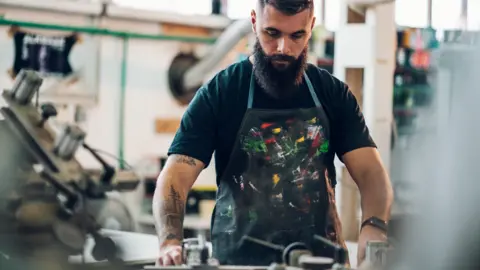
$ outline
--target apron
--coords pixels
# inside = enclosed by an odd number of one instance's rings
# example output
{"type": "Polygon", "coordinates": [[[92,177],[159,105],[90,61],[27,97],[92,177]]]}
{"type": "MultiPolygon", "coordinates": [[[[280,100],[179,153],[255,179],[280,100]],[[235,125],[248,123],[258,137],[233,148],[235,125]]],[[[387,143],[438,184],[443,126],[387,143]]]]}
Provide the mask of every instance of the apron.
{"type": "Polygon", "coordinates": [[[340,224],[334,200],[335,196],[324,160],[329,148],[330,130],[327,116],[306,73],[304,78],[315,105],[314,108],[278,110],[252,108],[255,88],[255,79],[252,72],[248,100],[248,107],[237,135],[228,164],[218,186],[216,204],[212,218],[212,232],[213,256],[223,265],[268,265],[274,262],[281,262],[282,251],[260,245],[244,239],[243,235],[253,237],[284,247],[294,242],[302,242],[311,248],[317,256],[331,257],[335,256],[313,238],[314,233],[323,236],[334,242],[346,247],[341,235],[340,224]]]}

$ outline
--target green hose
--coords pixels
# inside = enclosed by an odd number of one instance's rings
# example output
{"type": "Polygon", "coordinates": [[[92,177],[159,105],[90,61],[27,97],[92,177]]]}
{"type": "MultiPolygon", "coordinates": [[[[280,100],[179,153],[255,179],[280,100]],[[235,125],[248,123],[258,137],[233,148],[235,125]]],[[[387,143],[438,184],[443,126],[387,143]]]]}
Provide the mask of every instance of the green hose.
{"type": "Polygon", "coordinates": [[[88,34],[95,35],[101,35],[118,37],[123,38],[146,39],[154,40],[171,41],[191,42],[198,43],[204,43],[211,44],[215,42],[215,38],[209,38],[191,37],[185,36],[163,35],[156,35],[135,33],[131,32],[119,31],[115,31],[103,28],[93,27],[83,27],[69,26],[54,24],[39,23],[22,21],[15,20],[11,20],[0,17],[0,25],[9,26],[14,25],[20,27],[62,31],[69,32],[75,32],[88,34]]]}
{"type": "Polygon", "coordinates": [[[125,117],[126,95],[127,60],[128,58],[128,44],[129,40],[126,36],[123,39],[122,53],[121,68],[121,80],[120,89],[119,124],[119,139],[118,152],[119,168],[124,171],[125,168],[125,125],[125,117]]]}

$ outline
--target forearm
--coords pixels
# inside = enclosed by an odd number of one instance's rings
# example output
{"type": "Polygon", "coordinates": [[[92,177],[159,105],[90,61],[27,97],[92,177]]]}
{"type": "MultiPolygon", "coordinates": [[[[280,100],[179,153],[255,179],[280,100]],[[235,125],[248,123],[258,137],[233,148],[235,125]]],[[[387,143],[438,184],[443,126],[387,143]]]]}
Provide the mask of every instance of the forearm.
{"type": "Polygon", "coordinates": [[[154,194],[153,203],[153,213],[157,233],[161,246],[172,243],[180,244],[183,239],[183,224],[186,198],[188,194],[188,189],[179,184],[182,180],[167,172],[161,175],[157,181],[157,186],[154,194]]]}
{"type": "Polygon", "coordinates": [[[359,188],[361,196],[362,220],[368,219],[373,216],[388,221],[390,217],[391,208],[393,201],[393,191],[388,174],[386,172],[383,168],[378,168],[377,170],[373,170],[365,174],[359,182],[359,188]]]}

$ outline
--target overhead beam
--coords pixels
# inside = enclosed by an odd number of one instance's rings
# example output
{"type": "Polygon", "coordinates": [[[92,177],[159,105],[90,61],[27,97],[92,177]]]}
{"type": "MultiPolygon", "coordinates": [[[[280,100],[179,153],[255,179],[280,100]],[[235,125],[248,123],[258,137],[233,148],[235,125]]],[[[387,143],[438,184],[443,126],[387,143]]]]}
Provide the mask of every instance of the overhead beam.
{"type": "Polygon", "coordinates": [[[228,18],[224,16],[214,15],[186,15],[172,12],[168,12],[145,10],[122,7],[111,3],[107,4],[76,1],[34,0],[0,0],[0,7],[35,10],[47,12],[54,12],[92,16],[106,16],[110,18],[136,21],[149,22],[166,23],[222,30],[233,22],[228,18]]]}

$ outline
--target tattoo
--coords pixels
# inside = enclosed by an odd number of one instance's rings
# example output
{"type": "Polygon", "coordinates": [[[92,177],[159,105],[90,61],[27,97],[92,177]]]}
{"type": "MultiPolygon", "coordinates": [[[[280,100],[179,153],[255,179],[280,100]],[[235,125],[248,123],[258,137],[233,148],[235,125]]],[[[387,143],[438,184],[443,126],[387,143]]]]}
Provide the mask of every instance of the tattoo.
{"type": "Polygon", "coordinates": [[[178,163],[183,163],[192,166],[196,166],[196,162],[194,158],[182,155],[176,155],[175,157],[175,161],[178,163]]]}
{"type": "Polygon", "coordinates": [[[161,207],[156,211],[159,211],[158,220],[157,219],[158,232],[161,242],[168,240],[175,240],[182,241],[183,237],[183,226],[185,206],[185,201],[177,190],[171,185],[168,194],[161,203],[161,207]]]}
{"type": "Polygon", "coordinates": [[[171,233],[167,235],[166,240],[177,240],[182,238],[180,237],[179,237],[176,235],[172,233],[171,233]]]}

